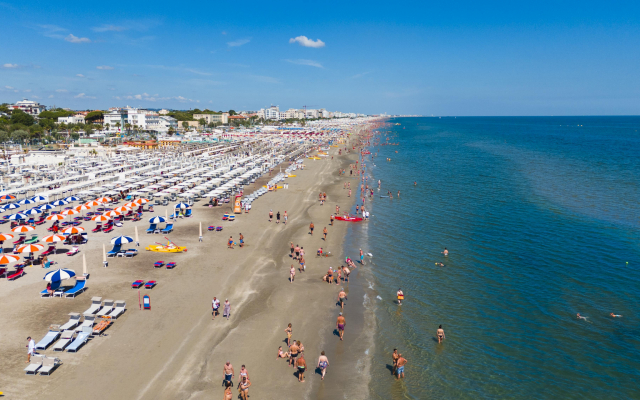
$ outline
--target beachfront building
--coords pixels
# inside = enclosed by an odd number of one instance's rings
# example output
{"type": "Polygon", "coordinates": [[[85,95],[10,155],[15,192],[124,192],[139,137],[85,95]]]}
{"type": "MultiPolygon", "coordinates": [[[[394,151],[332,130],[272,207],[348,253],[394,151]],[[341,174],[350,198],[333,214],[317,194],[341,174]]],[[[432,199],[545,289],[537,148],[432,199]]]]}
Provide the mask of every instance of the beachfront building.
{"type": "Polygon", "coordinates": [[[278,106],[272,106],[266,109],[260,109],[257,114],[259,118],[265,119],[266,120],[270,119],[271,120],[276,120],[283,119],[280,114],[285,115],[285,113],[280,113],[279,108],[278,106]]]}
{"type": "Polygon", "coordinates": [[[109,127],[108,128],[107,132],[112,133],[116,133],[123,132],[128,121],[128,109],[117,109],[111,110],[110,108],[110,112],[104,114],[104,124],[105,128],[109,127]]]}
{"type": "Polygon", "coordinates": [[[145,141],[128,141],[123,143],[123,145],[140,149],[144,150],[148,150],[155,149],[158,147],[158,143],[154,140],[147,140],[145,141]]]}
{"type": "Polygon", "coordinates": [[[170,111],[166,109],[162,109],[157,113],[160,115],[167,115],[171,112],[170,111]]]}
{"type": "Polygon", "coordinates": [[[60,124],[64,123],[65,124],[84,124],[85,122],[85,115],[81,113],[72,116],[64,117],[59,117],[57,123],[60,124]]]}
{"type": "Polygon", "coordinates": [[[223,113],[219,114],[194,114],[193,117],[195,121],[202,119],[204,119],[207,124],[213,124],[215,123],[226,124],[228,123],[229,113],[223,113]]]}
{"type": "Polygon", "coordinates": [[[157,115],[153,114],[149,114],[145,116],[145,130],[157,132],[162,133],[167,133],[169,129],[178,130],[178,121],[174,118],[169,116],[157,115]]]}
{"type": "Polygon", "coordinates": [[[43,111],[45,111],[46,107],[36,102],[30,101],[26,99],[16,102],[15,104],[6,106],[10,109],[18,109],[32,116],[37,116],[43,111]]]}
{"type": "Polygon", "coordinates": [[[151,131],[165,133],[171,128],[178,130],[178,122],[175,118],[165,115],[160,115],[152,111],[127,107],[111,111],[108,113],[104,114],[104,123],[105,127],[109,124],[108,132],[113,133],[122,132],[126,130],[126,124],[138,130],[151,131]]]}
{"type": "Polygon", "coordinates": [[[174,147],[179,145],[182,143],[181,139],[165,138],[159,138],[159,146],[162,147],[174,147]]]}

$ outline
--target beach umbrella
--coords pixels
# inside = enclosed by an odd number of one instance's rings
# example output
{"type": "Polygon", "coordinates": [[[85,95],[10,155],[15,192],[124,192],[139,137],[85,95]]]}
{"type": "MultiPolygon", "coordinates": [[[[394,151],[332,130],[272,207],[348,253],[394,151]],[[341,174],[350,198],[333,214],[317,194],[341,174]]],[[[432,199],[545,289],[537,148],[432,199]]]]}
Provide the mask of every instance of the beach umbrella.
{"type": "Polygon", "coordinates": [[[73,227],[68,227],[64,229],[61,231],[62,233],[73,234],[77,234],[85,231],[86,230],[82,227],[71,226],[73,227]]]}
{"type": "Polygon", "coordinates": [[[132,238],[128,236],[119,236],[111,239],[111,243],[114,244],[122,244],[131,243],[134,241],[133,238],[132,238]]]}
{"type": "Polygon", "coordinates": [[[6,210],[16,209],[22,207],[19,204],[15,203],[9,203],[11,204],[4,205],[2,208],[6,210]]]}
{"type": "Polygon", "coordinates": [[[67,201],[63,200],[57,200],[51,203],[50,204],[54,206],[60,206],[67,205],[68,203],[67,201]]]}
{"type": "Polygon", "coordinates": [[[80,212],[76,210],[72,209],[67,209],[69,210],[64,210],[59,214],[66,215],[72,215],[79,214],[80,212]]]}
{"type": "Polygon", "coordinates": [[[23,233],[35,230],[35,228],[34,226],[24,225],[20,225],[22,226],[18,226],[12,229],[12,232],[23,233]]]}
{"type": "Polygon", "coordinates": [[[53,234],[55,235],[49,235],[42,238],[41,241],[47,243],[51,243],[62,242],[66,239],[65,236],[61,235],[53,234]]]}
{"type": "Polygon", "coordinates": [[[84,204],[83,205],[79,205],[73,208],[73,209],[77,211],[81,211],[90,210],[91,208],[91,207],[84,204]]]}
{"type": "Polygon", "coordinates": [[[112,201],[112,198],[106,197],[101,197],[95,200],[98,201],[102,203],[107,203],[112,201]]]}
{"type": "Polygon", "coordinates": [[[17,213],[12,215],[7,219],[12,220],[22,220],[27,219],[27,216],[21,213],[17,213]]]}
{"type": "Polygon", "coordinates": [[[58,269],[47,273],[43,278],[45,281],[54,282],[59,282],[63,280],[69,279],[76,276],[76,274],[73,270],[67,269],[58,269]]]}
{"type": "Polygon", "coordinates": [[[133,202],[128,202],[123,205],[124,207],[128,207],[132,209],[138,207],[138,204],[137,204],[133,202]]]}
{"type": "Polygon", "coordinates": [[[2,195],[1,197],[0,195],[0,200],[14,200],[15,198],[15,196],[11,195],[2,195]]]}
{"type": "Polygon", "coordinates": [[[14,235],[10,234],[0,234],[0,242],[2,242],[6,240],[9,240],[14,238],[14,235]]]}
{"type": "Polygon", "coordinates": [[[94,200],[93,200],[83,204],[86,206],[91,207],[96,206],[100,206],[102,203],[98,201],[94,200]]]}
{"type": "Polygon", "coordinates": [[[167,218],[159,216],[154,216],[156,217],[152,217],[149,221],[150,223],[154,224],[166,222],[167,218]]]}
{"type": "Polygon", "coordinates": [[[48,210],[56,208],[50,204],[45,204],[39,207],[38,208],[43,211],[48,210]]]}
{"type": "Polygon", "coordinates": [[[24,205],[37,203],[35,202],[37,201],[30,199],[27,198],[20,201],[19,204],[24,205]]]}
{"type": "Polygon", "coordinates": [[[28,210],[23,213],[23,214],[28,215],[35,215],[43,212],[43,211],[36,208],[34,208],[29,210],[28,210]]]}
{"type": "Polygon", "coordinates": [[[36,202],[46,201],[49,199],[45,197],[40,195],[36,195],[38,196],[35,196],[31,199],[34,200],[36,202]]]}
{"type": "Polygon", "coordinates": [[[114,208],[114,211],[121,213],[123,213],[127,212],[131,210],[131,208],[126,206],[122,206],[114,208]]]}
{"type": "Polygon", "coordinates": [[[83,275],[86,277],[88,274],[86,260],[85,254],[84,253],[82,254],[83,260],[83,275]]]}
{"type": "Polygon", "coordinates": [[[109,217],[115,217],[120,215],[121,213],[117,211],[113,210],[111,211],[106,212],[102,215],[109,217]]]}
{"type": "Polygon", "coordinates": [[[100,222],[105,222],[109,220],[110,218],[107,216],[102,215],[98,215],[91,218],[93,221],[100,222]]]}
{"type": "Polygon", "coordinates": [[[64,200],[68,202],[77,201],[81,200],[78,197],[74,196],[68,196],[70,197],[66,197],[64,200]]]}
{"type": "Polygon", "coordinates": [[[149,200],[145,198],[139,198],[135,200],[134,199],[134,203],[141,205],[145,204],[149,202],[149,200]]]}
{"type": "Polygon", "coordinates": [[[11,255],[3,255],[1,256],[0,257],[0,264],[7,264],[15,262],[19,260],[20,258],[19,256],[11,255]]]}
{"type": "Polygon", "coordinates": [[[190,208],[191,207],[187,204],[182,202],[177,204],[176,204],[174,208],[177,209],[179,208],[182,209],[190,208]]]}
{"type": "Polygon", "coordinates": [[[62,220],[66,219],[66,217],[65,215],[55,214],[53,215],[49,215],[51,216],[46,217],[46,220],[54,221],[57,220],[62,220]]]}
{"type": "Polygon", "coordinates": [[[30,244],[18,247],[15,251],[19,253],[32,253],[44,249],[44,245],[40,244],[30,244]]]}

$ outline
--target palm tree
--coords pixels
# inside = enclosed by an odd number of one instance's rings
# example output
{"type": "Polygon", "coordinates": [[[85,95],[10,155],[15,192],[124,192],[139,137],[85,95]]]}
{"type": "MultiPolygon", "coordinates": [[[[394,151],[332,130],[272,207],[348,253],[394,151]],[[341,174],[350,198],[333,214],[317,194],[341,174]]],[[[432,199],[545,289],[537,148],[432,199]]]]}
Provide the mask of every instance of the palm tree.
{"type": "Polygon", "coordinates": [[[105,127],[108,132],[110,128],[110,124],[108,123],[107,123],[103,126],[105,127]]]}
{"type": "Polygon", "coordinates": [[[131,130],[131,124],[129,123],[125,123],[125,128],[128,135],[130,128],[131,130]]]}
{"type": "Polygon", "coordinates": [[[120,122],[116,122],[116,124],[115,124],[117,129],[118,129],[119,132],[121,125],[121,123],[120,122]]]}

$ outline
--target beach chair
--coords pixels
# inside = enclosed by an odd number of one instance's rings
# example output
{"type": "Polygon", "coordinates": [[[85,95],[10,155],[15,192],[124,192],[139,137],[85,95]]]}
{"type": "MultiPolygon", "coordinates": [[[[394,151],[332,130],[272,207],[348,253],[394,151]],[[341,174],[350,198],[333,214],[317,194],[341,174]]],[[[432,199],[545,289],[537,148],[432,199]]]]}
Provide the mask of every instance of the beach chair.
{"type": "Polygon", "coordinates": [[[155,232],[157,228],[157,224],[150,224],[150,226],[147,230],[146,232],[147,234],[151,234],[155,232]]]}
{"type": "Polygon", "coordinates": [[[138,250],[136,249],[129,249],[124,253],[121,254],[125,257],[133,257],[138,254],[138,250]]]}
{"type": "Polygon", "coordinates": [[[61,363],[59,359],[55,357],[48,357],[44,356],[42,366],[39,370],[40,375],[50,375],[50,373],[58,367],[61,363]]]}
{"type": "Polygon", "coordinates": [[[208,226],[208,231],[215,231],[215,228],[217,227],[213,226],[208,226]]]}
{"type": "Polygon", "coordinates": [[[132,288],[135,289],[139,289],[145,283],[144,280],[135,280],[131,285],[132,288]]]}
{"type": "Polygon", "coordinates": [[[5,277],[6,277],[7,273],[7,269],[5,268],[0,268],[0,278],[5,277]]]}
{"type": "Polygon", "coordinates": [[[112,250],[107,253],[107,257],[115,257],[121,250],[121,244],[115,244],[112,250]]]}
{"type": "Polygon", "coordinates": [[[186,218],[192,217],[192,210],[193,209],[189,208],[187,209],[186,210],[184,216],[186,218]]]}
{"type": "Polygon", "coordinates": [[[45,289],[40,292],[41,298],[44,297],[49,297],[50,295],[49,290],[47,289],[45,289]]]}
{"type": "Polygon", "coordinates": [[[46,350],[48,346],[56,340],[60,336],[60,332],[56,331],[49,331],[45,336],[44,338],[39,341],[36,345],[35,349],[38,350],[46,350]]]}
{"type": "Polygon", "coordinates": [[[67,254],[67,256],[71,256],[75,255],[80,252],[80,250],[78,246],[73,246],[71,250],[65,254],[67,254]]]}
{"type": "Polygon", "coordinates": [[[158,261],[154,263],[154,267],[156,268],[160,268],[164,266],[164,262],[162,261],[158,261]]]}
{"type": "Polygon", "coordinates": [[[19,268],[11,274],[7,276],[7,280],[14,280],[24,275],[24,270],[21,266],[21,268],[19,268]]]}
{"type": "Polygon", "coordinates": [[[102,231],[102,225],[98,225],[91,231],[94,233],[102,231]]]}
{"type": "Polygon", "coordinates": [[[55,351],[64,351],[65,347],[69,344],[70,344],[75,334],[75,330],[66,330],[62,332],[62,333],[59,340],[54,344],[53,349],[55,351]]]}
{"type": "Polygon", "coordinates": [[[173,225],[175,224],[169,223],[171,224],[167,224],[165,228],[161,231],[163,234],[167,234],[173,231],[173,225]]]}
{"type": "Polygon", "coordinates": [[[85,319],[86,321],[86,315],[92,315],[96,313],[101,307],[102,302],[102,298],[100,297],[94,297],[90,300],[92,301],[91,307],[84,311],[85,319]]]}
{"type": "Polygon", "coordinates": [[[229,214],[225,213],[222,218],[222,220],[228,220],[229,216],[229,214]]]}
{"type": "Polygon", "coordinates": [[[113,311],[111,312],[110,316],[112,319],[116,319],[125,312],[126,306],[126,304],[124,300],[120,300],[115,302],[115,307],[113,311]]]}
{"type": "Polygon", "coordinates": [[[79,313],[70,313],[68,314],[70,318],[68,322],[61,326],[60,330],[66,331],[65,330],[75,329],[80,322],[81,316],[79,313]]]}
{"type": "Polygon", "coordinates": [[[35,225],[39,225],[38,226],[46,222],[45,216],[43,214],[39,219],[35,221],[35,225]]]}
{"type": "Polygon", "coordinates": [[[170,262],[166,264],[166,268],[168,269],[172,269],[176,267],[177,266],[176,262],[170,262]]]}
{"type": "Polygon", "coordinates": [[[215,230],[217,231],[215,232],[219,232],[223,230],[223,227],[221,226],[217,226],[215,230]]]}
{"type": "Polygon", "coordinates": [[[114,227],[113,223],[109,223],[103,228],[103,232],[105,233],[109,233],[113,231],[114,229],[114,227]]]}
{"type": "Polygon", "coordinates": [[[36,375],[38,370],[42,367],[44,356],[40,355],[33,355],[30,360],[30,364],[24,369],[27,375],[31,373],[31,374],[36,375]]]}
{"type": "Polygon", "coordinates": [[[145,285],[145,289],[152,289],[157,285],[157,281],[153,280],[146,282],[145,285]]]}
{"type": "Polygon", "coordinates": [[[91,327],[84,326],[81,330],[76,337],[76,339],[66,348],[67,352],[77,352],[80,347],[85,344],[90,337],[93,329],[92,325],[91,327]]]}
{"type": "Polygon", "coordinates": [[[77,295],[83,292],[87,289],[86,284],[86,280],[84,279],[77,279],[74,287],[64,293],[64,297],[66,298],[71,297],[73,298],[77,295]]]}
{"type": "Polygon", "coordinates": [[[114,300],[105,300],[103,304],[103,306],[96,314],[96,316],[101,317],[107,316],[113,309],[114,300]]]}
{"type": "Polygon", "coordinates": [[[134,222],[140,221],[142,218],[141,219],[141,215],[139,212],[137,215],[136,213],[132,220],[134,222]]]}
{"type": "Polygon", "coordinates": [[[75,329],[76,332],[80,332],[84,329],[82,328],[87,328],[92,329],[92,328],[95,323],[96,316],[92,315],[84,315],[84,321],[77,327],[75,329]]]}
{"type": "Polygon", "coordinates": [[[32,235],[31,239],[27,240],[25,240],[24,244],[33,244],[38,242],[38,236],[39,235],[36,234],[32,235]]]}
{"type": "Polygon", "coordinates": [[[96,335],[101,336],[107,328],[111,325],[112,321],[111,321],[110,317],[106,316],[99,323],[94,326],[92,331],[92,335],[96,335]]]}
{"type": "Polygon", "coordinates": [[[42,254],[41,252],[41,256],[47,256],[55,253],[56,249],[56,246],[54,245],[50,245],[47,250],[45,250],[42,254]]]}
{"type": "Polygon", "coordinates": [[[22,235],[20,235],[18,239],[19,240],[17,240],[13,242],[14,246],[24,244],[26,237],[22,235]]]}

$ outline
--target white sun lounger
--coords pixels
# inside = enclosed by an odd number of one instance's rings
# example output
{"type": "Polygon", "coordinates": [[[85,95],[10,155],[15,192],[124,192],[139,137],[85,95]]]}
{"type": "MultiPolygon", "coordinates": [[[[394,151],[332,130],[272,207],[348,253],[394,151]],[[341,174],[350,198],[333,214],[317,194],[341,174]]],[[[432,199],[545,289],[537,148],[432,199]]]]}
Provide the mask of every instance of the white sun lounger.
{"type": "Polygon", "coordinates": [[[114,319],[118,318],[119,316],[125,312],[126,304],[124,300],[120,300],[115,302],[115,307],[113,311],[111,312],[110,317],[114,319]]]}
{"type": "Polygon", "coordinates": [[[60,330],[64,331],[67,330],[74,329],[80,322],[81,315],[78,313],[69,313],[70,318],[69,321],[60,327],[60,330]]]}
{"type": "Polygon", "coordinates": [[[60,361],[58,358],[52,357],[46,357],[46,355],[43,359],[42,366],[39,370],[40,375],[50,375],[51,372],[60,365],[60,361]]]}
{"type": "Polygon", "coordinates": [[[75,333],[73,330],[66,330],[61,334],[61,338],[56,343],[53,347],[54,352],[55,351],[64,351],[64,349],[71,341],[72,340],[75,333]]]}
{"type": "Polygon", "coordinates": [[[98,316],[107,316],[113,309],[114,300],[105,300],[104,303],[103,307],[95,314],[98,316]]]}
{"type": "Polygon", "coordinates": [[[44,356],[38,355],[33,355],[32,357],[31,355],[30,364],[23,370],[27,373],[25,374],[29,374],[31,373],[35,375],[40,368],[42,367],[43,361],[44,356]]]}
{"type": "Polygon", "coordinates": [[[44,350],[60,336],[60,332],[54,331],[49,331],[42,340],[41,340],[36,344],[35,349],[40,350],[44,350]]]}
{"type": "Polygon", "coordinates": [[[101,307],[102,302],[102,298],[100,297],[94,297],[90,300],[92,300],[92,304],[90,308],[86,310],[83,314],[88,315],[86,314],[92,315],[96,313],[101,307]]]}
{"type": "Polygon", "coordinates": [[[75,329],[77,333],[83,331],[83,328],[87,327],[91,329],[95,323],[95,319],[96,317],[92,315],[86,315],[85,314],[83,323],[75,329]]]}
{"type": "Polygon", "coordinates": [[[89,327],[84,327],[81,332],[77,335],[76,339],[66,348],[67,352],[77,352],[78,350],[91,336],[93,329],[89,327]]]}

